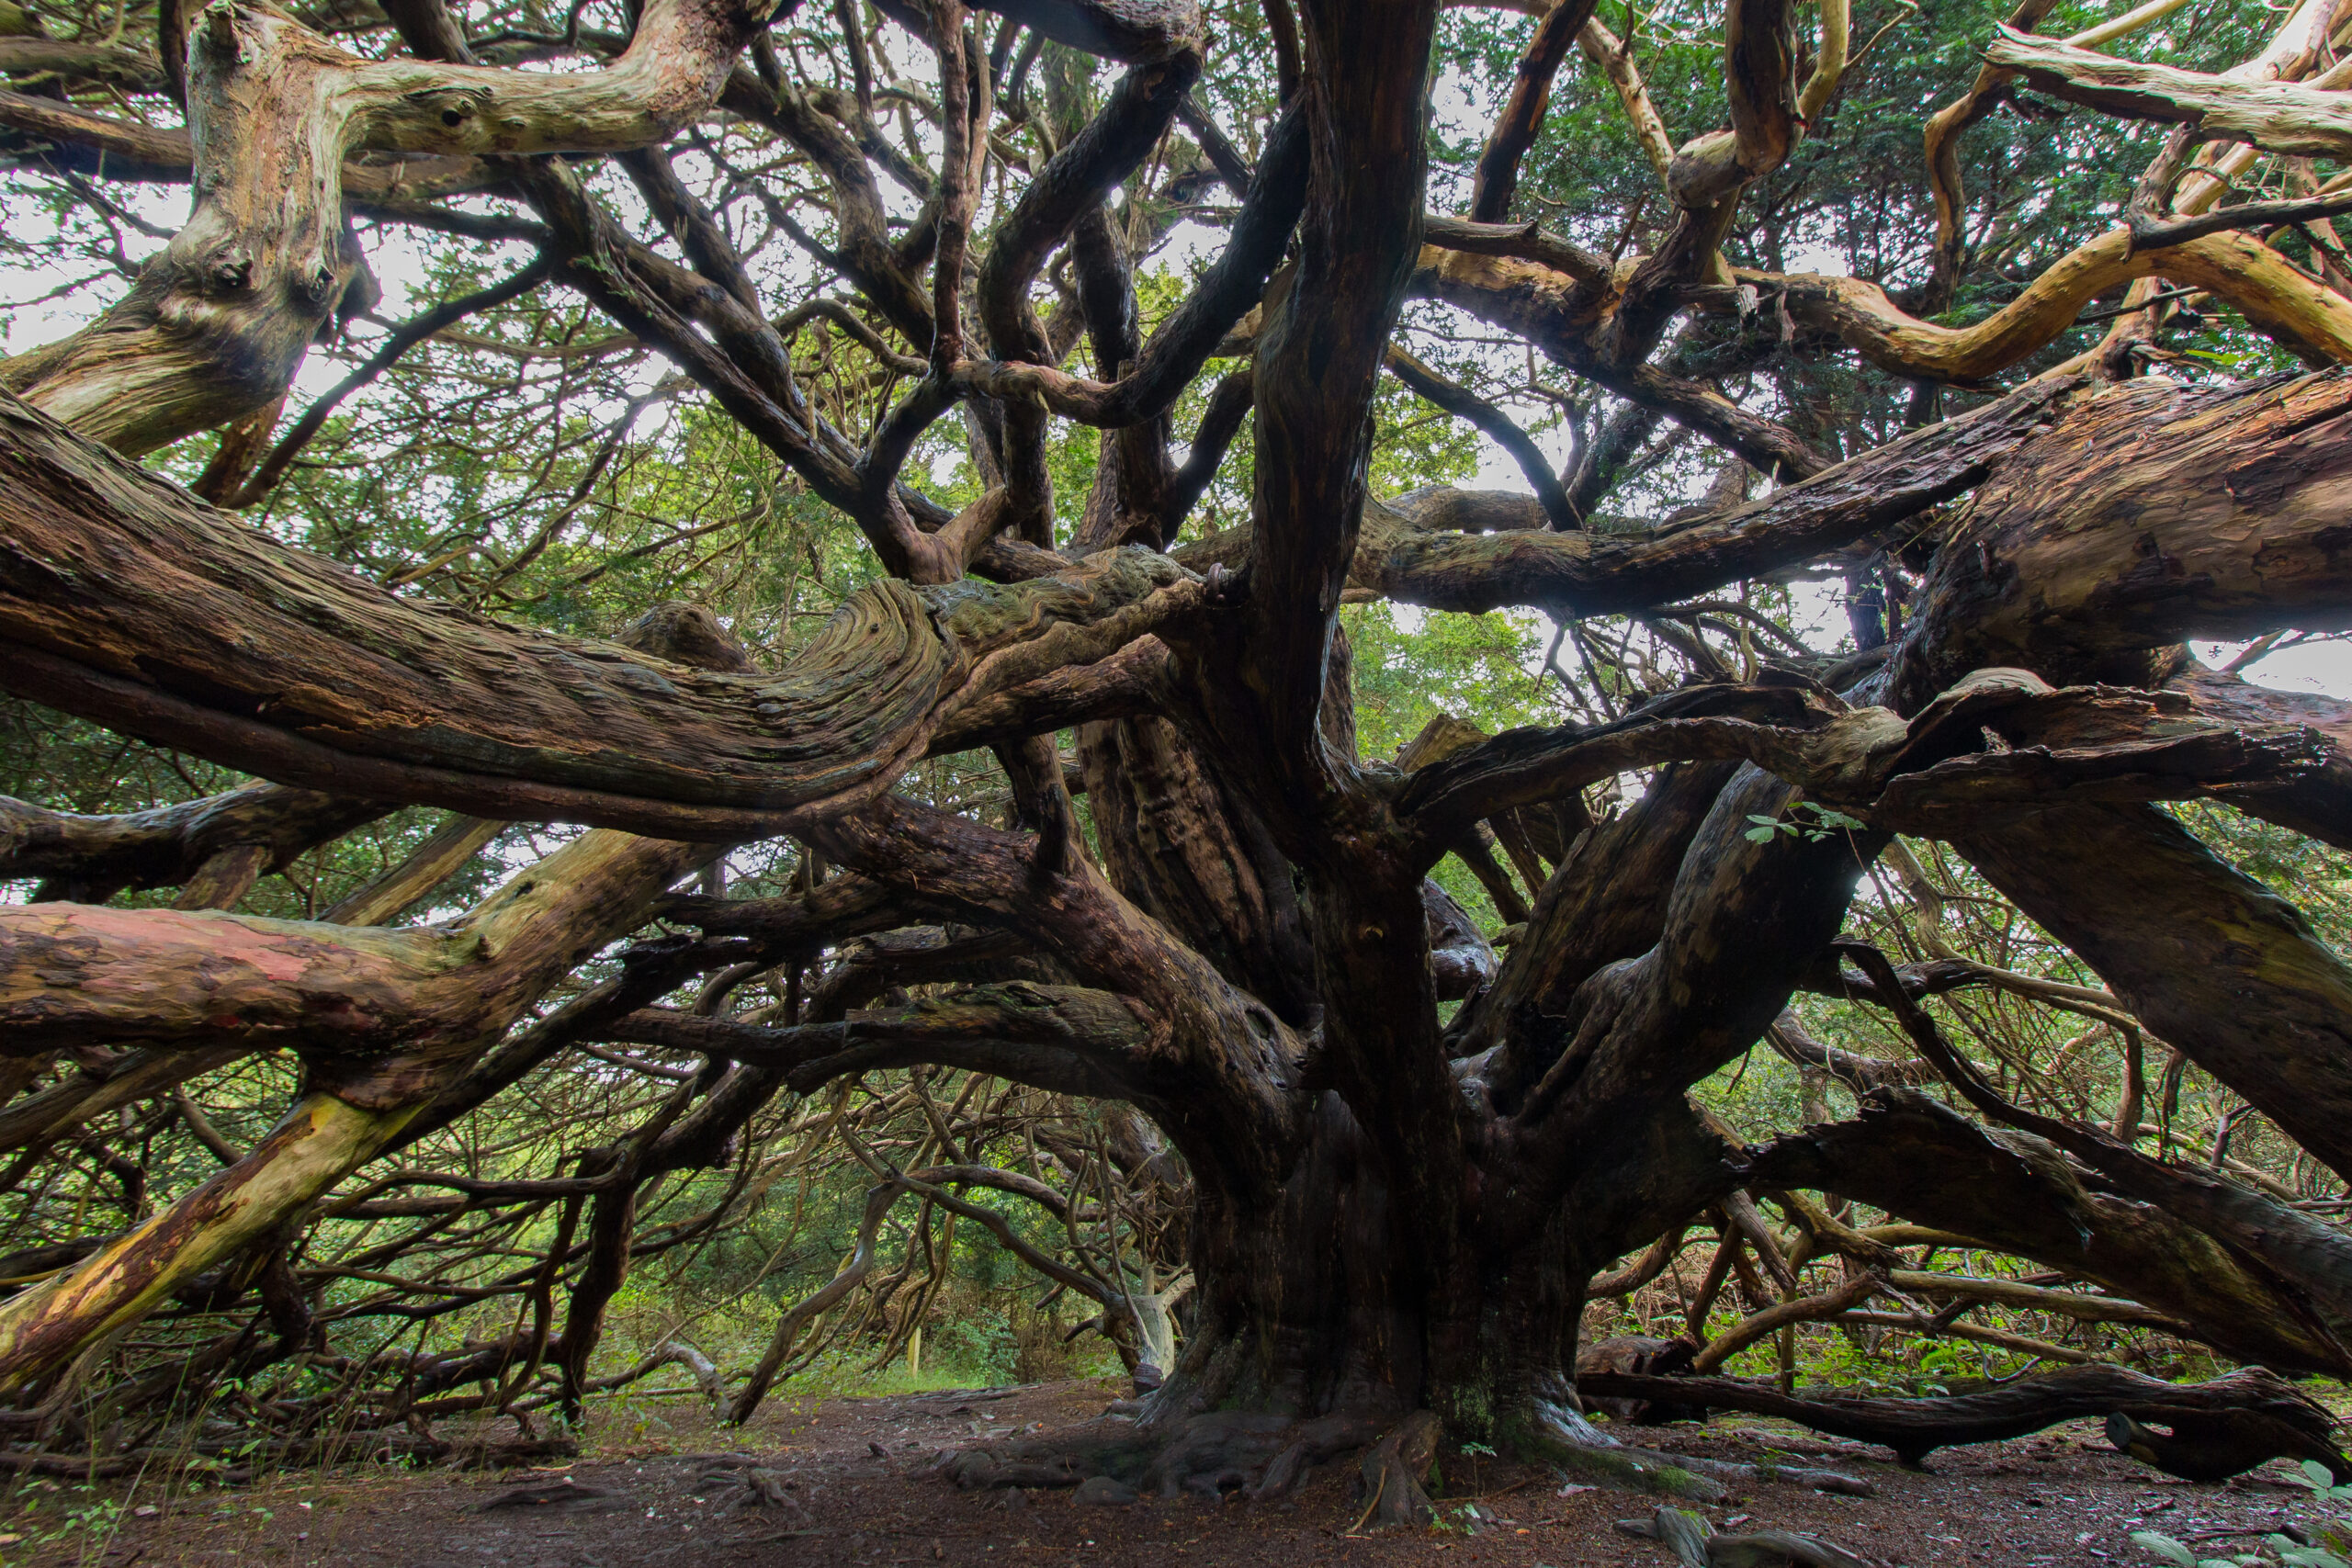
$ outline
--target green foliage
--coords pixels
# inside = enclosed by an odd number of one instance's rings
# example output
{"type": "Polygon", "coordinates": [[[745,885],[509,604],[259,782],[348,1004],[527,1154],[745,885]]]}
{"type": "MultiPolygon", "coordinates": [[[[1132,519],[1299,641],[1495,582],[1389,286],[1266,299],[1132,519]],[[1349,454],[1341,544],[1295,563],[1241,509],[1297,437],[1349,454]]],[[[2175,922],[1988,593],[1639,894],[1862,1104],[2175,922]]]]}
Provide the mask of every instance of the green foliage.
{"type": "Polygon", "coordinates": [[[939,1337],[944,1348],[956,1365],[972,1371],[975,1380],[988,1385],[1009,1384],[1014,1381],[1018,1347],[1010,1323],[1001,1317],[960,1317],[947,1325],[939,1337]]]}
{"type": "Polygon", "coordinates": [[[25,1483],[17,1489],[21,1501],[0,1543],[0,1567],[34,1561],[39,1555],[71,1551],[80,1559],[96,1558],[114,1533],[126,1508],[121,1498],[106,1495],[89,1483],[69,1484],[40,1478],[25,1483]],[[18,1544],[35,1549],[32,1553],[18,1555],[18,1544]]]}
{"type": "MultiPolygon", "coordinates": [[[[1975,321],[2015,298],[2041,269],[2114,224],[2138,175],[2163,143],[2166,129],[2017,94],[1962,136],[1957,153],[1967,200],[1962,265],[1948,300],[1925,295],[1936,225],[1920,138],[1924,107],[1951,103],[1977,73],[1984,41],[2011,7],[1986,0],[1862,0],[1853,15],[1854,62],[1836,96],[1785,163],[1746,190],[1725,249],[1734,266],[1848,275],[1883,284],[1902,306],[1947,325],[1975,321]]],[[[1916,400],[1912,384],[1871,366],[1792,342],[1769,302],[1743,321],[1702,321],[1680,340],[1682,365],[1747,406],[1772,413],[1823,452],[1847,455],[1890,440],[1923,408],[1956,412],[1982,395],[1951,388],[1916,400]]],[[[1532,219],[1602,254],[1654,248],[1675,217],[1613,92],[1573,51],[1555,85],[1542,133],[1523,162],[1513,219],[1532,219]]],[[[1459,8],[1441,17],[1438,111],[1431,137],[1431,210],[1462,210],[1483,141],[1534,27],[1533,19],[1496,8],[1459,8]]],[[[1706,0],[1671,0],[1653,9],[1601,7],[1600,23],[1620,33],[1675,144],[1722,126],[1722,7],[1706,0]]],[[[2278,16],[2262,9],[2202,0],[2111,47],[2127,55],[2202,71],[2222,70],[2258,48],[2278,16]]],[[[1611,407],[1565,372],[1510,355],[1464,355],[1475,384],[1538,428],[1563,416],[1578,428],[1595,428],[1611,407]]],[[[1619,473],[1608,513],[1638,519],[1688,499],[1722,460],[1665,425],[1619,473]]],[[[2273,343],[2228,310],[2210,310],[2177,324],[2170,341],[2187,358],[2174,373],[2234,378],[2290,366],[2273,343]]],[[[2055,7],[2035,30],[2059,38],[2114,14],[2116,6],[2073,0],[2055,7]]],[[[2089,322],[2063,334],[2016,371],[2027,375],[2092,347],[2105,328],[2089,322]]],[[[1432,341],[1473,338],[1458,316],[1421,305],[1408,319],[1432,341]]]]}
{"type": "Polygon", "coordinates": [[[1383,603],[1349,607],[1340,616],[1351,651],[1359,750],[1366,758],[1391,758],[1442,713],[1492,732],[1522,726],[1558,723],[1564,715],[1555,689],[1536,669],[1544,649],[1541,622],[1532,614],[1496,613],[1481,615],[1419,611],[1383,603]]]}
{"type": "Polygon", "coordinates": [[[2290,1479],[2309,1489],[2314,1503],[2324,1506],[2329,1512],[2295,1534],[2277,1530],[2261,1538],[2262,1551],[2215,1558],[2202,1557],[2190,1543],[2158,1531],[2132,1531],[2129,1539],[2161,1561],[2185,1568],[2264,1568],[2273,1562],[2290,1568],[2347,1568],[2352,1557],[2352,1519],[2346,1511],[2352,1508],[2352,1485],[2336,1485],[2328,1466],[2305,1459],[2290,1474],[2290,1479]]]}
{"type": "Polygon", "coordinates": [[[1753,842],[1770,842],[1781,835],[1815,842],[1824,840],[1834,831],[1849,831],[1867,827],[1860,819],[1806,799],[1792,803],[1787,816],[1779,818],[1751,813],[1747,818],[1752,825],[1743,836],[1753,842]]]}

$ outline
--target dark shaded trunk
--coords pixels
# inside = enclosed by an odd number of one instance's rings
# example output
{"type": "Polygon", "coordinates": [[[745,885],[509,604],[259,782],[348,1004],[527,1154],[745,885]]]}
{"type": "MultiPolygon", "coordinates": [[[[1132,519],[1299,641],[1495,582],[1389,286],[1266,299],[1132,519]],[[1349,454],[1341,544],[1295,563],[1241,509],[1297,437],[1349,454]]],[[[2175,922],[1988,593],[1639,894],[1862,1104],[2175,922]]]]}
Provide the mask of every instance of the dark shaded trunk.
{"type": "Polygon", "coordinates": [[[1436,1410],[1453,1438],[1508,1446],[1537,1435],[1540,1404],[1569,1398],[1583,1287],[1590,1269],[1573,1217],[1564,1212],[1528,1242],[1496,1247],[1477,1232],[1475,1196],[1487,1179],[1474,1172],[1465,1201],[1453,1202],[1453,1235],[1430,1236],[1425,1218],[1442,1205],[1436,1194],[1400,1203],[1374,1141],[1337,1093],[1323,1092],[1306,1116],[1278,1189],[1257,1199],[1204,1190],[1193,1218],[1191,1260],[1198,1280],[1184,1356],[1157,1397],[1153,1419],[1164,1421],[1210,1409],[1245,1409],[1304,1419],[1342,1414],[1391,1422],[1418,1408],[1436,1410]]]}
{"type": "Polygon", "coordinates": [[[1360,1124],[1336,1094],[1326,1092],[1306,1115],[1298,1143],[1275,1191],[1248,1200],[1204,1186],[1192,1226],[1193,1268],[1199,1278],[1190,1344],[1158,1399],[1170,1412],[1237,1407],[1305,1417],[1351,1410],[1393,1416],[1418,1406],[1427,1373],[1430,1291],[1389,1183],[1360,1124]]]}

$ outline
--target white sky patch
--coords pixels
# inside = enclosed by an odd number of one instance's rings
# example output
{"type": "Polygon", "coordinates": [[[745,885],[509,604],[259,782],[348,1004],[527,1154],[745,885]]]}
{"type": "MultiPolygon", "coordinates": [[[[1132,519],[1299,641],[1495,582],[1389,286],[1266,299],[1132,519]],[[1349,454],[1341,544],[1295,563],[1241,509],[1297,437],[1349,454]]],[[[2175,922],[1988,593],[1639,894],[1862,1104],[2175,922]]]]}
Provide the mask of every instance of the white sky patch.
{"type": "MultiPolygon", "coordinates": [[[[0,353],[10,356],[57,341],[87,324],[92,318],[90,294],[78,289],[64,297],[13,310],[0,336],[0,353]]],[[[111,184],[105,194],[117,207],[153,227],[175,232],[189,216],[191,190],[184,185],[111,184]]],[[[50,276],[20,267],[0,268],[0,298],[27,299],[63,284],[73,275],[50,276]]],[[[18,237],[44,221],[16,201],[0,204],[0,219],[18,237]]],[[[125,244],[139,260],[162,248],[163,241],[149,241],[126,227],[125,244]]],[[[128,279],[112,280],[109,300],[128,288],[128,279]]],[[[73,265],[78,271],[91,265],[77,257],[73,265]]],[[[103,281],[94,287],[107,289],[109,283],[103,281]]]]}
{"type": "MultiPolygon", "coordinates": [[[[2352,697],[2352,644],[2330,640],[2278,649],[2240,672],[2242,677],[2254,683],[2283,691],[2320,694],[2338,698],[2352,697]]],[[[2220,668],[2245,649],[2245,643],[2191,642],[2191,649],[2202,662],[2220,668]]]]}

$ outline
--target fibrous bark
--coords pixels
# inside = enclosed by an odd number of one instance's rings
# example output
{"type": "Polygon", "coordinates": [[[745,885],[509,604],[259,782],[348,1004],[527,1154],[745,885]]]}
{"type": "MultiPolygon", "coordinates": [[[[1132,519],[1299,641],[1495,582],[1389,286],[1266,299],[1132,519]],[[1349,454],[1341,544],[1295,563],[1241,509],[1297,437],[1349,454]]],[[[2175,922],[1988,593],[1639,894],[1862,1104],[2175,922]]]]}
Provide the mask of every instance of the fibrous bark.
{"type": "MultiPolygon", "coordinates": [[[[88,330],[0,367],[0,682],[19,697],[270,782],[111,817],[0,801],[0,877],[40,879],[40,897],[0,908],[0,1144],[17,1176],[70,1146],[116,1185],[119,1220],[25,1255],[26,1289],[0,1303],[0,1386],[45,1438],[74,1376],[63,1371],[163,1303],[252,1314],[247,1326],[109,1393],[114,1410],[167,1408],[181,1374],[238,1375],[330,1333],[334,1280],[402,1279],[390,1266],[297,1266],[288,1238],[306,1224],[549,1216],[526,1267],[373,1302],[426,1322],[481,1297],[521,1314],[496,1342],[401,1366],[383,1419],[527,1409],[579,1414],[642,1258],[719,1232],[774,1152],[746,1152],[775,1124],[839,1139],[864,1198],[846,1260],[786,1309],[728,1416],[842,1337],[910,1349],[948,1249],[933,1224],[989,1235],[1160,1381],[1123,1422],[949,1458],[967,1485],[1064,1483],[1280,1495],[1307,1467],[1356,1453],[1366,1523],[1429,1518],[1432,1456],[1465,1442],[1551,1461],[1575,1474],[1690,1499],[1766,1477],[1620,1444],[1576,1404],[1587,1293],[1657,1280],[1696,1224],[1717,1231],[1685,1347],[1585,1368],[1589,1393],[1769,1409],[1917,1454],[2075,1414],[2118,1415],[2120,1443],[2183,1473],[2215,1475],[2256,1452],[2331,1454],[2312,1409],[2261,1375],[2153,1390],[2111,1368],[1928,1404],[1798,1400],[1707,1372],[1801,1324],[1947,1326],[1996,1304],[2206,1343],[2293,1372],[2351,1373],[2352,1253],[2324,1210],[2230,1150],[2246,1118],[2346,1176],[2346,969],[2290,902],[2196,837],[2197,812],[2241,810],[2339,845],[2350,839],[2344,715],[2190,663],[2190,640],[2343,629],[2348,385],[2338,372],[2233,383],[2112,382],[2131,355],[2091,356],[1874,446],[1738,386],[1839,354],[1923,384],[1977,385],[2029,365],[2097,296],[2162,276],[2317,365],[2352,361],[2352,304],[2247,227],[2192,231],[2233,166],[2181,141],[2116,223],[2023,281],[1972,324],[1940,320],[1967,261],[1953,137],[1996,101],[2007,73],[2122,112],[2291,151],[2342,151],[2325,89],[2256,78],[2307,70],[2328,38],[2315,12],[2227,78],[2085,59],[2017,36],[1929,133],[1938,230],[1926,287],[1735,268],[1724,257],[1750,197],[1835,111],[1856,51],[1843,0],[1820,6],[1811,65],[1782,0],[1729,0],[1720,114],[1678,148],[1620,41],[1577,0],[1544,9],[1459,217],[1429,211],[1429,108],[1440,44],[1434,0],[1268,9],[1278,103],[1247,136],[1218,130],[1203,17],[1164,0],[1007,0],[878,7],[931,62],[889,85],[859,7],[836,7],[846,76],[820,82],[773,17],[709,0],[653,0],[625,36],[470,37],[435,0],[386,8],[405,52],[370,59],[260,1],[171,13],[153,60],[85,43],[0,39],[0,69],[136,93],[185,87],[186,134],[0,94],[0,152],[61,175],[194,182],[196,207],[125,301],[88,330]],[[435,601],[486,581],[480,601],[585,625],[564,594],[524,596],[560,527],[552,523],[487,580],[448,570],[472,545],[369,581],[129,460],[183,435],[234,425],[200,489],[232,502],[287,499],[331,414],[364,419],[374,382],[463,319],[566,288],[618,326],[594,352],[657,354],[743,436],[763,503],[832,509],[864,538],[880,575],[811,563],[831,617],[756,657],[707,611],[654,605],[612,641],[513,624],[435,601]],[[1537,612],[1574,639],[1586,708],[1495,735],[1447,716],[1394,759],[1363,756],[1344,600],[1537,612]],[[262,454],[308,345],[365,304],[348,209],[487,242],[522,241],[533,258],[413,318],[262,454]],[[1605,254],[1509,218],[1574,43],[1619,105],[1665,203],[1605,254]],[[1951,1045],[1928,1000],[1966,986],[2069,1009],[2129,1053],[2109,1126],[1996,1089],[1951,1045]],[[452,1131],[536,1073],[650,1085],[650,1108],[558,1172],[506,1177],[427,1168],[452,1131]],[[1374,493],[1383,374],[1495,438],[1533,494],[1374,493]],[[1405,344],[1441,307],[1510,334],[1587,389],[1559,407],[1589,438],[1565,474],[1514,410],[1405,344]],[[232,912],[259,877],[400,806],[459,813],[318,922],[232,912]],[[1944,841],[2106,987],[1961,956],[1944,941],[1944,899],[1895,834],[1944,841]],[[1691,1099],[1769,1038],[1825,1119],[1831,1078],[1861,1111],[1748,1145],[1691,1099]],[[511,825],[591,829],[455,919],[392,927],[511,825]],[[303,1072],[283,1120],[241,1148],[198,1105],[198,1074],[290,1051],[303,1072]],[[1117,1104],[1029,1169],[993,1164],[987,1139],[1051,1120],[966,1102],[999,1079],[1060,1101],[1117,1104]],[[1816,655],[1748,587],[1838,578],[1861,602],[1854,659],[1816,655]],[[152,1213],[147,1171],[108,1140],[108,1112],[185,1129],[207,1175],[152,1213]],[[2195,1167],[2138,1145],[2151,1101],[2166,1137],[2190,1063],[2246,1102],[2218,1114],[2195,1167]],[[1792,1007],[1802,990],[1890,1015],[1917,1060],[1867,1056],[1813,1038],[1792,1007]],[[1175,291],[1144,274],[1177,213],[1227,190],[1223,250],[1175,291]],[[1883,854],[1919,914],[1920,962],[1897,967],[1849,929],[1901,911],[1854,903],[1883,854]],[[1603,508],[1629,473],[1679,481],[1736,459],[1706,502],[1636,522],[1603,508]],[[1977,1243],[2106,1292],[1933,1269],[1897,1248],[1977,1243]],[[1247,446],[1246,519],[1175,543],[1229,456],[1247,446]],[[1180,463],[1171,415],[1213,358],[1227,365],[1180,463]],[[928,798],[918,765],[962,757],[992,791],[928,798]],[[738,844],[786,867],[756,898],[727,897],[738,844]],[[771,310],[775,277],[810,272],[854,295],[771,310]],[[1465,862],[1510,930],[1490,930],[1438,880],[1465,862]],[[747,202],[800,252],[792,267],[753,263],[747,202]],[[975,1189],[1034,1203],[1069,1240],[1041,1245],[975,1189]],[[686,1219],[650,1216],[694,1172],[725,1190],[686,1219]],[[1081,498],[1054,491],[1076,433],[1098,460],[1081,498]],[[870,1141],[849,1084],[911,1136],[870,1141]],[[942,429],[974,483],[941,500],[942,429]],[[171,909],[109,905],[124,890],[178,886],[171,909]],[[655,222],[633,233],[593,155],[655,222]]],[[[684,1364],[709,1395],[718,1374],[663,1347],[619,1382],[684,1364]]],[[[467,329],[478,352],[565,357],[467,329]]],[[[2012,1349],[2089,1353],[1978,1327],[2012,1349]]]]}

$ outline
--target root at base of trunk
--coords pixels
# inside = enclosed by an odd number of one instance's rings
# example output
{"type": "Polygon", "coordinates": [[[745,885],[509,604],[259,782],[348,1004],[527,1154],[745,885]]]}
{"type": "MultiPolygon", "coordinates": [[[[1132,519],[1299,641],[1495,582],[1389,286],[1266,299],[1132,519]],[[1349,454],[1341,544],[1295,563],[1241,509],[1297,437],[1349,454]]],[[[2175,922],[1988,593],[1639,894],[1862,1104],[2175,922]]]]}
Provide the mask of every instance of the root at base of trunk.
{"type": "Polygon", "coordinates": [[[1704,1503],[1723,1502],[1730,1494],[1726,1483],[1786,1483],[1842,1495],[1872,1496],[1875,1489],[1867,1481],[1839,1472],[1792,1466],[1744,1463],[1676,1455],[1631,1447],[1603,1434],[1566,1404],[1540,1404],[1532,1428],[1520,1436],[1515,1445],[1522,1458],[1552,1463],[1578,1483],[1704,1503]]]}
{"type": "Polygon", "coordinates": [[[966,1489],[1012,1487],[1070,1488],[1094,1476],[1106,1476],[1166,1499],[1192,1494],[1216,1497],[1238,1492],[1257,1501],[1285,1495],[1312,1467],[1375,1443],[1387,1422],[1375,1413],[1344,1412],[1304,1421],[1280,1416],[1238,1412],[1211,1412],[1159,1423],[1108,1416],[1054,1436],[944,1452],[932,1470],[966,1489]]]}
{"type": "Polygon", "coordinates": [[[1423,1486],[1436,1458],[1442,1423],[1432,1412],[1421,1411],[1406,1417],[1366,1452],[1360,1466],[1364,1512],[1356,1522],[1355,1529],[1424,1526],[1433,1519],[1436,1512],[1423,1486]]]}
{"type": "Polygon", "coordinates": [[[1110,1416],[1059,1435],[943,1453],[932,1469],[966,1489],[1016,1487],[1069,1488],[1103,1476],[1170,1500],[1189,1493],[1216,1498],[1238,1493],[1254,1501],[1275,1500],[1295,1489],[1311,1468],[1361,1450],[1358,1529],[1426,1526],[1436,1515],[1425,1486],[1436,1461],[1442,1425],[1433,1413],[1421,1410],[1392,1425],[1372,1412],[1344,1412],[1301,1422],[1279,1416],[1230,1412],[1204,1413],[1152,1427],[1110,1416]]]}
{"type": "Polygon", "coordinates": [[[1878,1568],[1872,1562],[1819,1537],[1776,1530],[1740,1535],[1718,1535],[1701,1515],[1660,1506],[1648,1520],[1618,1520],[1617,1529],[1623,1533],[1657,1541],[1667,1546],[1686,1568],[1878,1568]]]}
{"type": "MultiPolygon", "coordinates": [[[[1436,1517],[1427,1488],[1444,1428],[1439,1416],[1424,1409],[1394,1422],[1385,1413],[1358,1409],[1301,1421],[1275,1415],[1225,1411],[1142,1419],[1110,1416],[1056,1435],[942,1452],[929,1471],[965,1488],[1069,1488],[1100,1476],[1169,1500],[1188,1494],[1269,1500],[1289,1495],[1312,1467],[1360,1451],[1356,1529],[1425,1526],[1436,1517]]],[[[1687,1457],[1633,1448],[1602,1434],[1567,1406],[1546,1403],[1514,1441],[1517,1458],[1554,1465],[1575,1482],[1686,1501],[1723,1502],[1733,1485],[1782,1483],[1850,1495],[1872,1495],[1868,1482],[1837,1472],[1687,1457]]]]}

